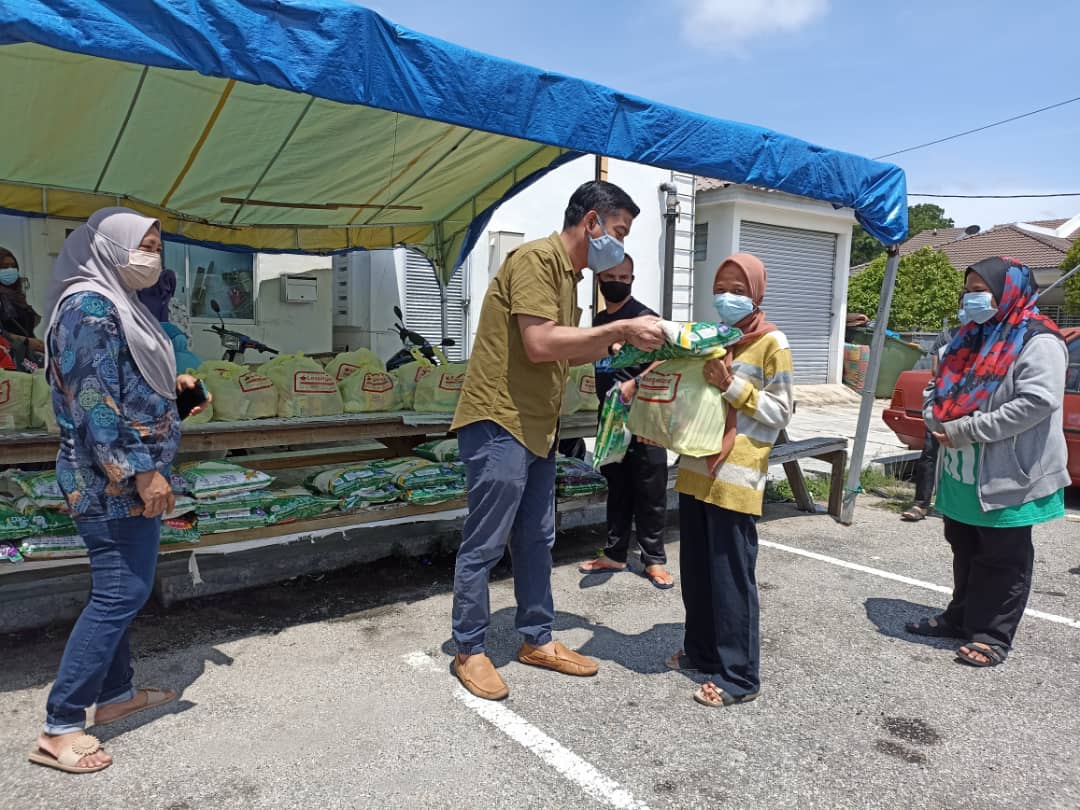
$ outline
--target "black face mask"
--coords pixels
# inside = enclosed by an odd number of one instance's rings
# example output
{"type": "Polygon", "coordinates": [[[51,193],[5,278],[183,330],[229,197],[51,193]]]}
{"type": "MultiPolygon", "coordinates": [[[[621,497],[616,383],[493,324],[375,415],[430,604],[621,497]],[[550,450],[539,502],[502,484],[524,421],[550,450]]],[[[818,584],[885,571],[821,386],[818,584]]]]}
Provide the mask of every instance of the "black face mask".
{"type": "Polygon", "coordinates": [[[631,284],[617,281],[602,281],[600,284],[600,289],[605,301],[613,303],[620,303],[626,300],[630,296],[631,290],[631,284]]]}

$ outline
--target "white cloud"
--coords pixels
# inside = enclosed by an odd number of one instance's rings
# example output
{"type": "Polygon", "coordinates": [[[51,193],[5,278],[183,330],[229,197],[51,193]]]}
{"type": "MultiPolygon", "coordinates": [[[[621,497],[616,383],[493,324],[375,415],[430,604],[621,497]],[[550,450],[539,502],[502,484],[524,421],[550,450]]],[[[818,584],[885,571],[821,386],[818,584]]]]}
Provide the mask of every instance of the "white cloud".
{"type": "Polygon", "coordinates": [[[738,50],[745,41],[764,34],[796,31],[823,17],[828,10],[829,0],[682,0],[684,15],[682,22],[684,35],[692,44],[738,50]]]}

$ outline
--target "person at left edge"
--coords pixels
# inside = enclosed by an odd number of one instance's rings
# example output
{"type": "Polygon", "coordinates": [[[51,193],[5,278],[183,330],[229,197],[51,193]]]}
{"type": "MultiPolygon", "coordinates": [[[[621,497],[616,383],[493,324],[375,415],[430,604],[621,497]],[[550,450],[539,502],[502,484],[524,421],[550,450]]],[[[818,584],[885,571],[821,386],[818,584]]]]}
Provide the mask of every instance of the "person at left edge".
{"type": "Polygon", "coordinates": [[[515,623],[524,640],[517,657],[523,663],[577,676],[595,675],[598,664],[551,639],[554,610],[550,580],[555,532],[555,455],[558,421],[569,365],[589,363],[610,353],[613,344],[626,342],[648,351],[659,347],[665,340],[657,317],[645,316],[590,328],[578,328],[582,311],[577,306],[577,287],[586,266],[599,273],[620,264],[624,255],[623,244],[640,209],[624,190],[608,182],[591,181],[575,190],[565,211],[562,231],[525,244],[509,254],[490,285],[485,297],[464,387],[451,428],[457,433],[468,484],[468,513],[456,562],[452,624],[457,651],[452,670],[466,688],[476,696],[492,700],[505,698],[509,690],[485,653],[485,638],[490,619],[488,579],[511,537],[517,611],[515,623]]]}
{"type": "Polygon", "coordinates": [[[0,247],[0,330],[15,340],[25,342],[31,351],[39,353],[44,352],[44,344],[34,336],[34,331],[41,320],[40,316],[28,302],[25,289],[25,280],[21,274],[17,258],[10,250],[0,247]]]}
{"type": "Polygon", "coordinates": [[[94,723],[99,726],[175,700],[175,690],[134,688],[127,629],[150,595],[157,560],[162,514],[173,508],[173,493],[166,477],[179,443],[180,421],[176,403],[177,393],[197,385],[190,375],[177,376],[171,348],[157,321],[135,295],[138,290],[154,285],[160,275],[162,242],[159,222],[128,209],[108,208],[98,211],[68,237],[56,262],[49,294],[46,371],[60,433],[60,450],[56,461],[57,480],[87,551],[91,575],[90,598],[71,631],[47,704],[45,727],[29,757],[32,762],[72,773],[98,772],[113,763],[96,737],[85,734],[87,708],[95,704],[94,723]]]}

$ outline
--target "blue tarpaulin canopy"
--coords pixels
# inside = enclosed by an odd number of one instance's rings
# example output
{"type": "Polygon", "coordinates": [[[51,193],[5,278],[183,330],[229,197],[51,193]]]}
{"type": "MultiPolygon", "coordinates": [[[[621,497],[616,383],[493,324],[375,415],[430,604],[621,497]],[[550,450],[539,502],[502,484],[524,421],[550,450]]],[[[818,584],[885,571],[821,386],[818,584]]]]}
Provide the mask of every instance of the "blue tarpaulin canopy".
{"type": "Polygon", "coordinates": [[[907,228],[905,173],[898,167],[811,144],[764,128],[713,118],[618,92],[600,85],[479,53],[397,26],[368,9],[338,0],[20,0],[0,4],[0,63],[6,111],[26,111],[0,145],[0,208],[36,215],[84,217],[102,205],[120,201],[161,217],[166,231],[186,239],[253,249],[327,252],[410,242],[424,248],[447,276],[462,262],[497,204],[564,161],[590,153],[807,196],[851,208],[867,231],[887,245],[903,241],[907,228]]]}

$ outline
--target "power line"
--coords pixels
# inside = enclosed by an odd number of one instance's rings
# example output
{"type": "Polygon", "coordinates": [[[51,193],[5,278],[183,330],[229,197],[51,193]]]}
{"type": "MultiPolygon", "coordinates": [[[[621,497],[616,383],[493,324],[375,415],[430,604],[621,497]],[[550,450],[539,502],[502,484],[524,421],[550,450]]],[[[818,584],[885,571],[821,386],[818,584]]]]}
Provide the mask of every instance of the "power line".
{"type": "Polygon", "coordinates": [[[1031,116],[1072,103],[1080,101],[1080,96],[1069,99],[1028,112],[962,132],[925,143],[903,149],[879,156],[873,159],[879,160],[921,149],[982,131],[1031,116]]]}
{"type": "Polygon", "coordinates": [[[976,195],[954,194],[931,194],[909,193],[908,197],[947,198],[978,199],[1012,199],[1035,198],[1074,197],[1080,197],[1080,192],[1070,192],[1068,193],[1021,194],[995,195],[976,195]]]}

